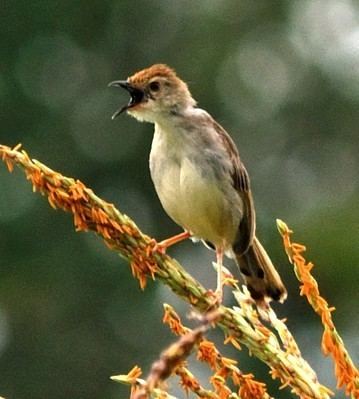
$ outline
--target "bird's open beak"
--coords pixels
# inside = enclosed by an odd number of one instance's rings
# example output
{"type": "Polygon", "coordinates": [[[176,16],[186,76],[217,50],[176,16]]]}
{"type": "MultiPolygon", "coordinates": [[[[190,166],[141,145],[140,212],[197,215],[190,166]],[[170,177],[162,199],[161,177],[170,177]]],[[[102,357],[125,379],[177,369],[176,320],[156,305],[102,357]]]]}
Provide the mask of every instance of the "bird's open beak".
{"type": "Polygon", "coordinates": [[[128,91],[131,97],[130,96],[130,101],[126,105],[119,109],[112,115],[112,119],[114,119],[123,112],[133,107],[138,104],[143,100],[144,96],[144,92],[141,90],[132,86],[131,85],[128,81],[122,80],[117,80],[119,81],[114,81],[108,84],[109,87],[119,87],[123,88],[128,91]]]}

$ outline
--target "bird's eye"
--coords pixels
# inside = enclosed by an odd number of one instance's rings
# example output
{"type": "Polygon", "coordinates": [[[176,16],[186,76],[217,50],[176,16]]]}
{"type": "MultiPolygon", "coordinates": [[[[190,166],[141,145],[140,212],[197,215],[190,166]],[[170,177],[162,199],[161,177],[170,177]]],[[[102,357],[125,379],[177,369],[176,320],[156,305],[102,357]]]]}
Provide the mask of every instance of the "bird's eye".
{"type": "Polygon", "coordinates": [[[156,81],[154,81],[150,83],[149,86],[150,90],[153,92],[157,92],[160,88],[160,83],[156,81]]]}

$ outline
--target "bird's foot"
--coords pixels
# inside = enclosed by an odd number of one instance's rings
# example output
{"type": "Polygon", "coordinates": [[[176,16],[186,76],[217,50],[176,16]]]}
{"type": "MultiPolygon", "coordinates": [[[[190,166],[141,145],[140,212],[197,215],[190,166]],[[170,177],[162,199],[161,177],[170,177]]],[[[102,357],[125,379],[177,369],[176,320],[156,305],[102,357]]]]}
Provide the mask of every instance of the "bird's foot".
{"type": "Polygon", "coordinates": [[[158,253],[162,255],[166,254],[167,246],[163,245],[162,242],[158,242],[154,239],[152,239],[150,245],[151,243],[151,250],[152,254],[157,253],[158,253]]]}
{"type": "Polygon", "coordinates": [[[159,253],[163,255],[166,253],[167,248],[173,245],[190,237],[191,236],[189,232],[185,231],[177,235],[171,237],[160,242],[158,242],[154,239],[152,240],[153,244],[152,251],[154,253],[159,253]]]}
{"type": "Polygon", "coordinates": [[[218,289],[214,290],[216,291],[210,290],[209,289],[206,293],[210,300],[210,303],[207,311],[216,309],[222,305],[223,297],[223,291],[218,289]]]}

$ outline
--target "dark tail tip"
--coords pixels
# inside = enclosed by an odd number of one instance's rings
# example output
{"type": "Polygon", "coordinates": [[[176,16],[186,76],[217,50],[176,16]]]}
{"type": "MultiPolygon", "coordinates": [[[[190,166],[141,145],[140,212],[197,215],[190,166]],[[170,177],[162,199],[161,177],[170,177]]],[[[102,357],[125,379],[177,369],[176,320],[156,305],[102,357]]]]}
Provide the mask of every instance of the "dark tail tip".
{"type": "Polygon", "coordinates": [[[266,297],[271,299],[275,301],[279,301],[283,300],[283,295],[286,295],[283,291],[278,288],[274,287],[267,287],[265,293],[265,294],[262,292],[257,290],[247,282],[247,287],[249,291],[252,298],[256,301],[260,301],[264,299],[266,297]]]}
{"type": "Polygon", "coordinates": [[[247,287],[249,291],[252,298],[256,301],[260,301],[264,299],[264,296],[262,292],[257,291],[254,287],[247,283],[247,287]]]}
{"type": "Polygon", "coordinates": [[[283,294],[283,293],[279,288],[273,287],[268,287],[267,290],[267,295],[271,298],[276,301],[279,301],[281,298],[283,294]]]}

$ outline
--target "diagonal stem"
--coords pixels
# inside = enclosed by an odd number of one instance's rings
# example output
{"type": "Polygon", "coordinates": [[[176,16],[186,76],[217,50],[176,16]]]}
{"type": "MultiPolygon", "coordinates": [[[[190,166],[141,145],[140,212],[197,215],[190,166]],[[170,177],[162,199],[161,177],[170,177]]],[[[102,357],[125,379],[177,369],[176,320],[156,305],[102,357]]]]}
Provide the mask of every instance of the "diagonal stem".
{"type": "MultiPolygon", "coordinates": [[[[30,159],[25,151],[20,151],[18,146],[14,149],[0,144],[0,156],[7,165],[11,172],[15,164],[24,170],[28,180],[32,182],[34,190],[46,196],[51,206],[55,208],[60,208],[73,214],[76,231],[93,231],[104,239],[106,245],[130,261],[132,272],[139,279],[142,289],[145,285],[147,277],[157,278],[169,287],[174,292],[198,310],[204,312],[210,307],[212,298],[207,295],[205,288],[188,273],[184,269],[177,261],[164,254],[153,253],[153,239],[142,233],[133,221],[110,204],[98,197],[94,192],[79,181],[62,175],[52,170],[38,161],[30,159]]],[[[280,379],[284,385],[290,386],[295,393],[304,398],[325,399],[329,398],[328,389],[319,383],[312,369],[308,374],[308,368],[303,366],[304,359],[293,356],[282,348],[281,344],[273,333],[270,337],[268,330],[256,327],[256,321],[252,322],[250,316],[242,314],[234,309],[222,306],[218,307],[223,316],[217,324],[227,335],[247,347],[250,352],[270,367],[272,376],[280,379]]]]}

